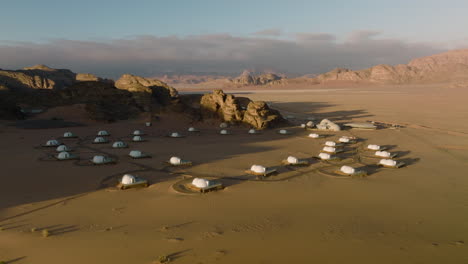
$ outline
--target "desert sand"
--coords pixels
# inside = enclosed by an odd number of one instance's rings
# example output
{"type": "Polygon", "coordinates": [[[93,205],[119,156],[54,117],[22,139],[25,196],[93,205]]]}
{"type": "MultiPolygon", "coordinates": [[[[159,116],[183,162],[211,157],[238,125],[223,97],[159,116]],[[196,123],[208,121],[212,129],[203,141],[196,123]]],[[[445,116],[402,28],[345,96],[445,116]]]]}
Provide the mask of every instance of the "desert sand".
{"type": "MultiPolygon", "coordinates": [[[[269,102],[272,107],[297,118],[328,118],[338,122],[374,120],[397,123],[405,126],[399,129],[353,130],[322,133],[330,136],[325,139],[316,140],[305,137],[310,132],[296,127],[289,128],[295,133],[286,136],[278,135],[275,130],[268,130],[259,135],[247,135],[247,128],[231,128],[232,135],[220,136],[216,124],[190,124],[202,130],[200,134],[176,139],[164,137],[171,131],[185,132],[188,126],[184,120],[164,116],[150,127],[144,127],[144,119],[107,124],[92,123],[79,127],[44,129],[20,129],[2,122],[0,128],[0,147],[2,186],[0,205],[0,260],[15,264],[30,263],[153,263],[159,256],[168,255],[174,263],[468,263],[468,180],[467,176],[468,154],[468,88],[443,85],[395,86],[342,86],[333,87],[262,89],[232,90],[235,94],[269,102]],[[330,177],[316,170],[322,165],[313,160],[311,166],[280,170],[279,174],[261,182],[246,177],[244,171],[254,164],[277,166],[289,155],[309,159],[318,154],[325,140],[338,138],[343,135],[352,135],[364,140],[360,144],[374,143],[387,146],[408,166],[398,169],[366,167],[370,174],[367,178],[330,177]],[[79,166],[71,161],[40,161],[49,150],[36,147],[53,137],[59,137],[66,131],[72,131],[85,140],[80,141],[66,140],[86,160],[96,153],[105,152],[119,157],[117,165],[101,166],[79,166]],[[219,177],[226,186],[225,190],[204,194],[179,194],[171,187],[185,175],[219,177]],[[89,144],[96,132],[104,128],[111,132],[111,139],[124,138],[128,141],[132,130],[141,129],[147,133],[147,143],[130,143],[130,149],[116,150],[110,148],[110,144],[96,145],[89,144]],[[120,191],[114,188],[118,178],[128,171],[145,178],[152,184],[147,188],[120,191]],[[193,161],[194,166],[170,170],[162,163],[174,155],[193,161]],[[151,153],[152,159],[134,160],[125,157],[132,148],[151,153]],[[42,237],[43,230],[49,230],[49,237],[42,237]]],[[[377,160],[361,159],[361,166],[375,164],[377,160]]]]}

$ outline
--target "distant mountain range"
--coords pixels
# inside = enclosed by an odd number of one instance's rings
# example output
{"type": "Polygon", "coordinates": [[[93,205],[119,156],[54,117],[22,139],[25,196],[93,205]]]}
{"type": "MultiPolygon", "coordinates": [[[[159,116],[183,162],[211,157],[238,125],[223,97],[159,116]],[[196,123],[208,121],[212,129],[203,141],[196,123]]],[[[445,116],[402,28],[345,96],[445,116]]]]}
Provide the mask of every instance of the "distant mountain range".
{"type": "Polygon", "coordinates": [[[395,65],[395,66],[383,64],[374,66],[363,70],[352,70],[344,68],[337,68],[326,73],[316,75],[310,74],[295,78],[287,78],[283,75],[270,73],[257,75],[249,71],[245,71],[239,76],[234,78],[219,76],[205,76],[179,75],[175,81],[169,78],[164,80],[169,84],[178,87],[207,87],[205,88],[218,87],[223,88],[230,87],[253,86],[280,85],[304,83],[312,85],[339,82],[369,83],[378,84],[405,84],[428,83],[461,82],[468,81],[468,49],[463,50],[455,50],[430,56],[414,59],[407,64],[395,65]]]}
{"type": "MultiPolygon", "coordinates": [[[[193,87],[209,89],[218,88],[232,88],[248,86],[274,86],[292,84],[303,84],[310,85],[343,82],[383,84],[446,83],[468,82],[468,49],[463,50],[455,50],[430,56],[414,59],[408,63],[394,66],[382,64],[361,70],[353,70],[342,68],[337,68],[329,72],[317,75],[310,74],[295,78],[287,78],[284,74],[272,73],[255,73],[246,70],[237,77],[233,78],[228,76],[208,75],[166,75],[155,78],[146,78],[138,81],[143,82],[150,82],[159,79],[162,83],[157,84],[161,86],[169,85],[177,88],[188,87],[193,87]]],[[[0,90],[11,89],[62,89],[82,81],[93,81],[113,83],[115,81],[101,78],[92,74],[75,73],[66,69],[52,69],[42,64],[18,70],[0,70],[0,90]]]]}

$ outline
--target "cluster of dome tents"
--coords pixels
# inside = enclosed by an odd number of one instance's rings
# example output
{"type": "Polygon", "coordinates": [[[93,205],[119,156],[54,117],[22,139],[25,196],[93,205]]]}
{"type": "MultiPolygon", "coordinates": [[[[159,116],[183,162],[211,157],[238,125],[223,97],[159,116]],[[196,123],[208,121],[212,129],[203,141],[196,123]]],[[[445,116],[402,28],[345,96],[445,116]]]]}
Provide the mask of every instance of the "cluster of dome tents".
{"type": "MultiPolygon", "coordinates": [[[[324,142],[323,147],[318,155],[313,158],[326,162],[340,160],[339,154],[345,151],[345,147],[356,143],[358,138],[350,136],[342,136],[337,141],[328,140],[324,142]]],[[[376,165],[389,168],[399,168],[406,165],[393,159],[397,156],[389,152],[383,147],[373,144],[369,144],[363,150],[375,152],[373,157],[381,159],[376,165]]],[[[43,147],[55,147],[58,154],[54,157],[58,160],[74,160],[79,159],[79,156],[73,153],[71,148],[56,139],[49,139],[43,147]]],[[[118,186],[122,189],[141,186],[149,186],[147,181],[134,175],[129,174],[125,174],[121,179],[118,186]]],[[[202,192],[213,189],[218,189],[223,185],[217,181],[198,178],[192,180],[191,186],[202,192]]],[[[311,121],[301,125],[302,128],[311,129],[335,131],[339,131],[340,127],[336,124],[324,118],[318,125],[311,121]]],[[[276,168],[268,168],[254,163],[246,173],[258,176],[267,176],[277,172],[276,168]]],[[[348,165],[342,165],[339,170],[335,171],[337,174],[349,176],[359,176],[366,175],[366,172],[348,165]]],[[[112,164],[118,162],[115,158],[105,155],[100,154],[94,156],[88,161],[95,165],[112,164]]],[[[311,162],[306,159],[302,159],[292,156],[288,156],[281,164],[288,166],[308,166],[311,162]]],[[[111,143],[109,139],[111,134],[105,130],[100,130],[92,141],[91,144],[106,144],[111,143]]],[[[173,156],[166,163],[171,166],[185,166],[192,165],[192,162],[173,156]]],[[[133,159],[151,158],[150,154],[137,150],[131,150],[127,155],[133,159]]],[[[145,142],[145,133],[141,130],[135,130],[131,135],[132,142],[145,142]]],[[[118,140],[112,143],[112,148],[117,149],[130,148],[126,141],[118,140]]],[[[231,135],[228,124],[221,123],[219,133],[221,135],[231,135]]],[[[69,139],[78,138],[73,132],[65,132],[62,139],[69,139]]],[[[325,136],[317,133],[310,133],[307,137],[313,139],[320,139],[325,136]]],[[[166,136],[173,138],[179,138],[185,136],[177,132],[172,132],[166,136]]],[[[276,132],[281,135],[289,135],[293,133],[286,129],[281,129],[276,132]]],[[[193,127],[188,127],[187,133],[198,133],[201,131],[193,127]]],[[[255,135],[262,134],[253,128],[248,130],[248,134],[255,135]]]]}

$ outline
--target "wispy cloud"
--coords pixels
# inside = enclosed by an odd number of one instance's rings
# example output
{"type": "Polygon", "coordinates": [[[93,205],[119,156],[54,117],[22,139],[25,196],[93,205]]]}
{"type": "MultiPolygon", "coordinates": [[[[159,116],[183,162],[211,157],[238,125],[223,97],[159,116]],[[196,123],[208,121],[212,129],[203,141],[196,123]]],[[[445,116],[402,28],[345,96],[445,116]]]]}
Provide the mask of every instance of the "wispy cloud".
{"type": "Polygon", "coordinates": [[[142,36],[104,41],[85,41],[61,39],[52,40],[46,43],[0,43],[0,68],[14,69],[41,63],[58,68],[69,68],[77,72],[90,72],[106,77],[114,78],[123,73],[131,73],[146,76],[150,76],[167,72],[177,72],[181,73],[202,72],[236,74],[247,68],[260,70],[271,69],[281,72],[299,74],[324,72],[336,67],[344,67],[359,69],[382,63],[392,64],[407,63],[410,59],[440,52],[444,49],[432,44],[418,43],[411,43],[404,40],[380,38],[380,32],[370,31],[359,31],[351,33],[342,43],[334,35],[323,33],[298,33],[292,39],[274,38],[262,36],[248,37],[241,37],[228,34],[200,35],[186,37],[168,36],[164,37],[154,36],[142,36]]]}
{"type": "Polygon", "coordinates": [[[283,33],[281,29],[275,28],[270,28],[272,29],[267,29],[259,31],[252,33],[252,35],[259,36],[281,36],[283,33]]]}

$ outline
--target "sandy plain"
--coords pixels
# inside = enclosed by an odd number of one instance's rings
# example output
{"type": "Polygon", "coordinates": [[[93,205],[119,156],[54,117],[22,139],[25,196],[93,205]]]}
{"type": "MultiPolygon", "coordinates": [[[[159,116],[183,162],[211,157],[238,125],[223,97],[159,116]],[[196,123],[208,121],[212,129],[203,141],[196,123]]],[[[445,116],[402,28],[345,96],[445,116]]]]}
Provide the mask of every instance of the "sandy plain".
{"type": "Polygon", "coordinates": [[[389,146],[407,166],[397,170],[377,168],[373,165],[379,160],[362,158],[357,166],[363,167],[371,173],[367,178],[330,177],[318,170],[325,165],[313,160],[310,167],[281,169],[279,174],[263,181],[247,178],[243,172],[253,164],[277,167],[289,154],[305,159],[317,155],[324,140],[307,139],[308,131],[292,127],[293,135],[282,136],[271,130],[255,136],[247,135],[247,128],[232,128],[233,135],[218,136],[216,126],[208,124],[193,124],[202,130],[201,134],[178,139],[163,137],[171,131],[184,132],[188,125],[182,118],[164,117],[151,127],[144,127],[142,120],[108,124],[90,124],[81,127],[44,129],[19,129],[3,121],[0,126],[1,188],[0,199],[0,259],[9,263],[152,263],[162,255],[168,255],[174,263],[468,263],[468,109],[466,88],[451,88],[446,85],[416,86],[385,86],[294,88],[280,90],[250,89],[230,91],[239,95],[270,102],[273,107],[299,119],[312,116],[318,119],[329,118],[338,122],[374,120],[399,123],[406,127],[400,129],[348,130],[329,134],[328,140],[344,135],[354,135],[364,140],[353,148],[369,143],[389,146]],[[83,138],[80,144],[73,140],[68,143],[84,159],[103,151],[120,159],[115,166],[79,166],[72,162],[38,161],[50,151],[35,147],[52,137],[58,137],[69,129],[83,138]],[[188,195],[175,192],[171,186],[182,179],[183,175],[220,177],[227,187],[219,192],[188,195]],[[134,129],[142,129],[148,134],[146,143],[131,143],[128,150],[112,150],[109,145],[88,144],[99,129],[107,129],[112,133],[111,138],[127,138],[134,129]],[[149,188],[120,191],[111,188],[126,171],[150,179],[152,184],[149,188]],[[166,169],[163,164],[172,154],[193,161],[194,166],[181,169],[166,169]],[[124,157],[130,149],[141,149],[153,155],[152,159],[134,160],[124,157]],[[47,238],[40,235],[45,228],[51,233],[47,238]]]}

